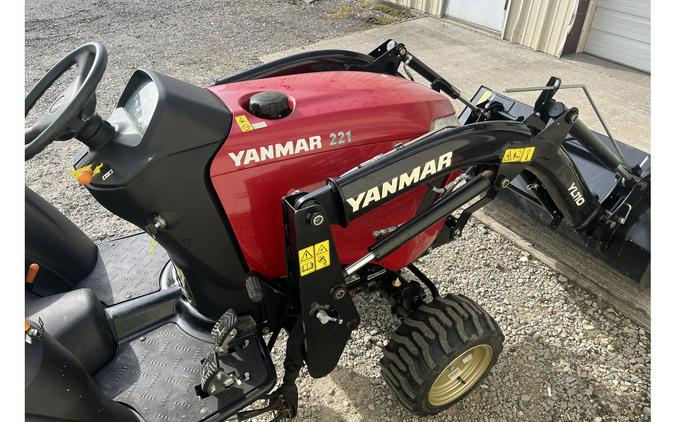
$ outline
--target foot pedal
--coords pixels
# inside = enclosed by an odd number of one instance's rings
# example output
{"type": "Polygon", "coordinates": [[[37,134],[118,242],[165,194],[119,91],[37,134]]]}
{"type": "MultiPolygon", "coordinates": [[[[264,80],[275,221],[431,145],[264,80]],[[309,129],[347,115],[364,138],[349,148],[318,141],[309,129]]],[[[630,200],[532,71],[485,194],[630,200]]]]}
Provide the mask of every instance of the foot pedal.
{"type": "Polygon", "coordinates": [[[210,352],[207,356],[202,362],[201,375],[201,381],[200,385],[202,390],[211,394],[216,394],[215,388],[212,384],[215,379],[217,375],[221,370],[219,364],[218,359],[214,352],[210,352]]]}
{"type": "Polygon", "coordinates": [[[226,353],[226,347],[229,342],[237,336],[237,329],[235,328],[238,322],[238,318],[235,312],[231,309],[229,309],[217,320],[211,331],[211,335],[214,340],[216,352],[220,354],[226,353]]]}
{"type": "Polygon", "coordinates": [[[245,283],[246,289],[249,297],[253,302],[258,303],[263,300],[263,292],[261,284],[259,278],[254,275],[250,275],[250,276],[246,278],[245,283]]]}
{"type": "Polygon", "coordinates": [[[219,409],[241,409],[268,393],[276,383],[275,369],[264,340],[257,331],[256,321],[249,315],[237,316],[232,310],[228,310],[224,315],[219,318],[212,331],[214,341],[220,341],[214,347],[201,362],[200,382],[194,388],[197,396],[210,406],[216,403],[219,409]],[[219,349],[225,350],[221,354],[219,349]]]}
{"type": "Polygon", "coordinates": [[[220,366],[218,358],[215,352],[210,352],[202,362],[201,377],[201,390],[209,395],[216,395],[228,388],[234,385],[241,385],[243,381],[248,381],[247,376],[243,380],[238,378],[234,372],[230,373],[226,373],[220,366]]]}

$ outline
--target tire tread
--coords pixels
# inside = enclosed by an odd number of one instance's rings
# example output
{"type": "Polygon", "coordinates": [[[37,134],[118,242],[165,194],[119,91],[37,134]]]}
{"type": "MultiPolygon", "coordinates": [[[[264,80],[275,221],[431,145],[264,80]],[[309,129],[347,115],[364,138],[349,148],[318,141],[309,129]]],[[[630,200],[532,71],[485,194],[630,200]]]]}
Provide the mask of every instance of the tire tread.
{"type": "Polygon", "coordinates": [[[494,360],[501,351],[501,343],[504,337],[496,322],[482,307],[463,295],[450,294],[443,297],[437,297],[431,302],[423,305],[403,319],[385,347],[383,356],[380,362],[382,377],[395,393],[405,408],[418,415],[429,415],[434,414],[454,404],[454,402],[440,407],[433,407],[426,401],[429,388],[438,372],[437,367],[448,365],[448,356],[457,351],[484,338],[490,338],[497,341],[499,348],[495,352],[494,360]]]}

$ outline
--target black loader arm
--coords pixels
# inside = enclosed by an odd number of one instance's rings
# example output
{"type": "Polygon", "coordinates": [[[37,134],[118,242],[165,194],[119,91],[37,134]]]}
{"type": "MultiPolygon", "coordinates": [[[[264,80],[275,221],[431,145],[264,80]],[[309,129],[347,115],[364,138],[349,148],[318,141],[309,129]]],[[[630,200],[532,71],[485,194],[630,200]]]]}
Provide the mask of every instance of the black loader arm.
{"type": "Polygon", "coordinates": [[[598,211],[598,204],[585,189],[585,185],[572,163],[559,153],[561,143],[571,128],[572,116],[576,116],[576,108],[565,113],[537,134],[524,123],[515,121],[486,121],[455,128],[444,128],[422,136],[385,154],[375,157],[337,178],[328,180],[326,186],[309,193],[299,193],[283,198],[283,204],[287,246],[287,263],[291,284],[298,289],[307,365],[311,376],[320,377],[328,374],[336,365],[353,329],[359,325],[359,317],[348,290],[346,279],[371,261],[382,259],[437,222],[445,219],[454,211],[482,195],[482,199],[462,212],[460,220],[465,222],[469,214],[490,200],[526,168],[540,169],[543,179],[548,168],[557,169],[562,176],[557,178],[552,175],[548,189],[559,192],[555,199],[568,209],[570,219],[584,223],[592,220],[598,211]],[[465,170],[466,183],[439,196],[432,205],[375,242],[367,255],[343,269],[333,241],[330,225],[346,226],[355,219],[411,190],[438,180],[459,169],[465,170]],[[574,197],[568,191],[568,183],[577,186],[588,203],[577,207],[574,197]]]}
{"type": "MultiPolygon", "coordinates": [[[[576,231],[602,239],[613,234],[602,228],[615,226],[606,223],[620,218],[626,202],[621,200],[611,207],[593,194],[563,145],[572,132],[590,152],[599,156],[616,171],[625,186],[640,186],[639,179],[590,133],[578,119],[578,110],[555,101],[553,97],[560,84],[558,78],[551,77],[552,86],[544,89],[531,116],[517,118],[506,112],[502,104],[490,102],[475,104],[463,98],[459,90],[414,56],[402,44],[388,40],[367,56],[355,57],[338,52],[316,52],[294,59],[293,66],[321,63],[314,71],[319,71],[328,62],[343,61],[344,69],[374,72],[401,76],[399,66],[413,80],[410,69],[430,83],[430,87],[464,103],[469,114],[468,124],[458,128],[447,127],[424,135],[364,163],[336,178],[327,180],[326,186],[309,193],[296,193],[283,199],[288,274],[291,285],[297,289],[304,339],[305,356],[310,376],[320,377],[329,373],[336,365],[351,333],[359,324],[359,317],[348,290],[351,277],[370,262],[382,259],[439,221],[444,221],[453,236],[459,235],[470,214],[490,201],[520,175],[541,185],[543,200],[576,231]],[[375,241],[363,257],[343,268],[333,241],[330,225],[346,226],[355,219],[422,185],[430,186],[445,179],[450,173],[463,170],[462,183],[447,185],[431,205],[375,241]],[[450,214],[465,206],[457,219],[450,214]]],[[[287,63],[278,62],[264,69],[266,75],[287,72],[287,63]]]]}

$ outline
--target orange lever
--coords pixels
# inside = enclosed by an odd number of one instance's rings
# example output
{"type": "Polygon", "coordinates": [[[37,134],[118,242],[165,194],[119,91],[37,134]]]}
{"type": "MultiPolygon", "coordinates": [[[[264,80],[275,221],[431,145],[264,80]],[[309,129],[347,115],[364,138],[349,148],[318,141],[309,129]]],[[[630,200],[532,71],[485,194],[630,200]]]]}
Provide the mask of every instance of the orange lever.
{"type": "Polygon", "coordinates": [[[29,265],[28,270],[26,276],[26,283],[29,284],[33,284],[36,278],[39,271],[40,267],[37,263],[33,263],[29,265]]]}
{"type": "Polygon", "coordinates": [[[32,327],[30,323],[26,320],[25,321],[24,328],[26,333],[27,332],[32,328],[32,327]]]}
{"type": "Polygon", "coordinates": [[[80,172],[76,177],[77,181],[82,185],[88,185],[92,182],[94,175],[93,171],[89,170],[87,170],[80,172]]]}

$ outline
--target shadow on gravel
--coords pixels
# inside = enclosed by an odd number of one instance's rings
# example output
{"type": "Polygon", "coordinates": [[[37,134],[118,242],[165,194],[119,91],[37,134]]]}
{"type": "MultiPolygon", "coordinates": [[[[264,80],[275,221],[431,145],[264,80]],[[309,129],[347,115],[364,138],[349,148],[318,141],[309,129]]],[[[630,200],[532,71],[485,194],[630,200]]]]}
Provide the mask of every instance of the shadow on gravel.
{"type": "MultiPolygon", "coordinates": [[[[357,414],[363,421],[371,421],[382,420],[384,415],[393,413],[387,400],[379,400],[376,398],[394,394],[389,389],[389,387],[380,379],[370,379],[348,368],[338,367],[330,376],[334,383],[346,393],[350,405],[355,408],[357,414]]],[[[393,405],[399,408],[401,413],[407,412],[397,402],[393,405]]]]}
{"type": "MultiPolygon", "coordinates": [[[[345,421],[344,415],[341,415],[331,408],[326,406],[319,406],[316,410],[314,415],[317,421],[330,421],[341,422],[345,421]]],[[[376,419],[370,419],[373,420],[378,420],[376,419]]]]}

